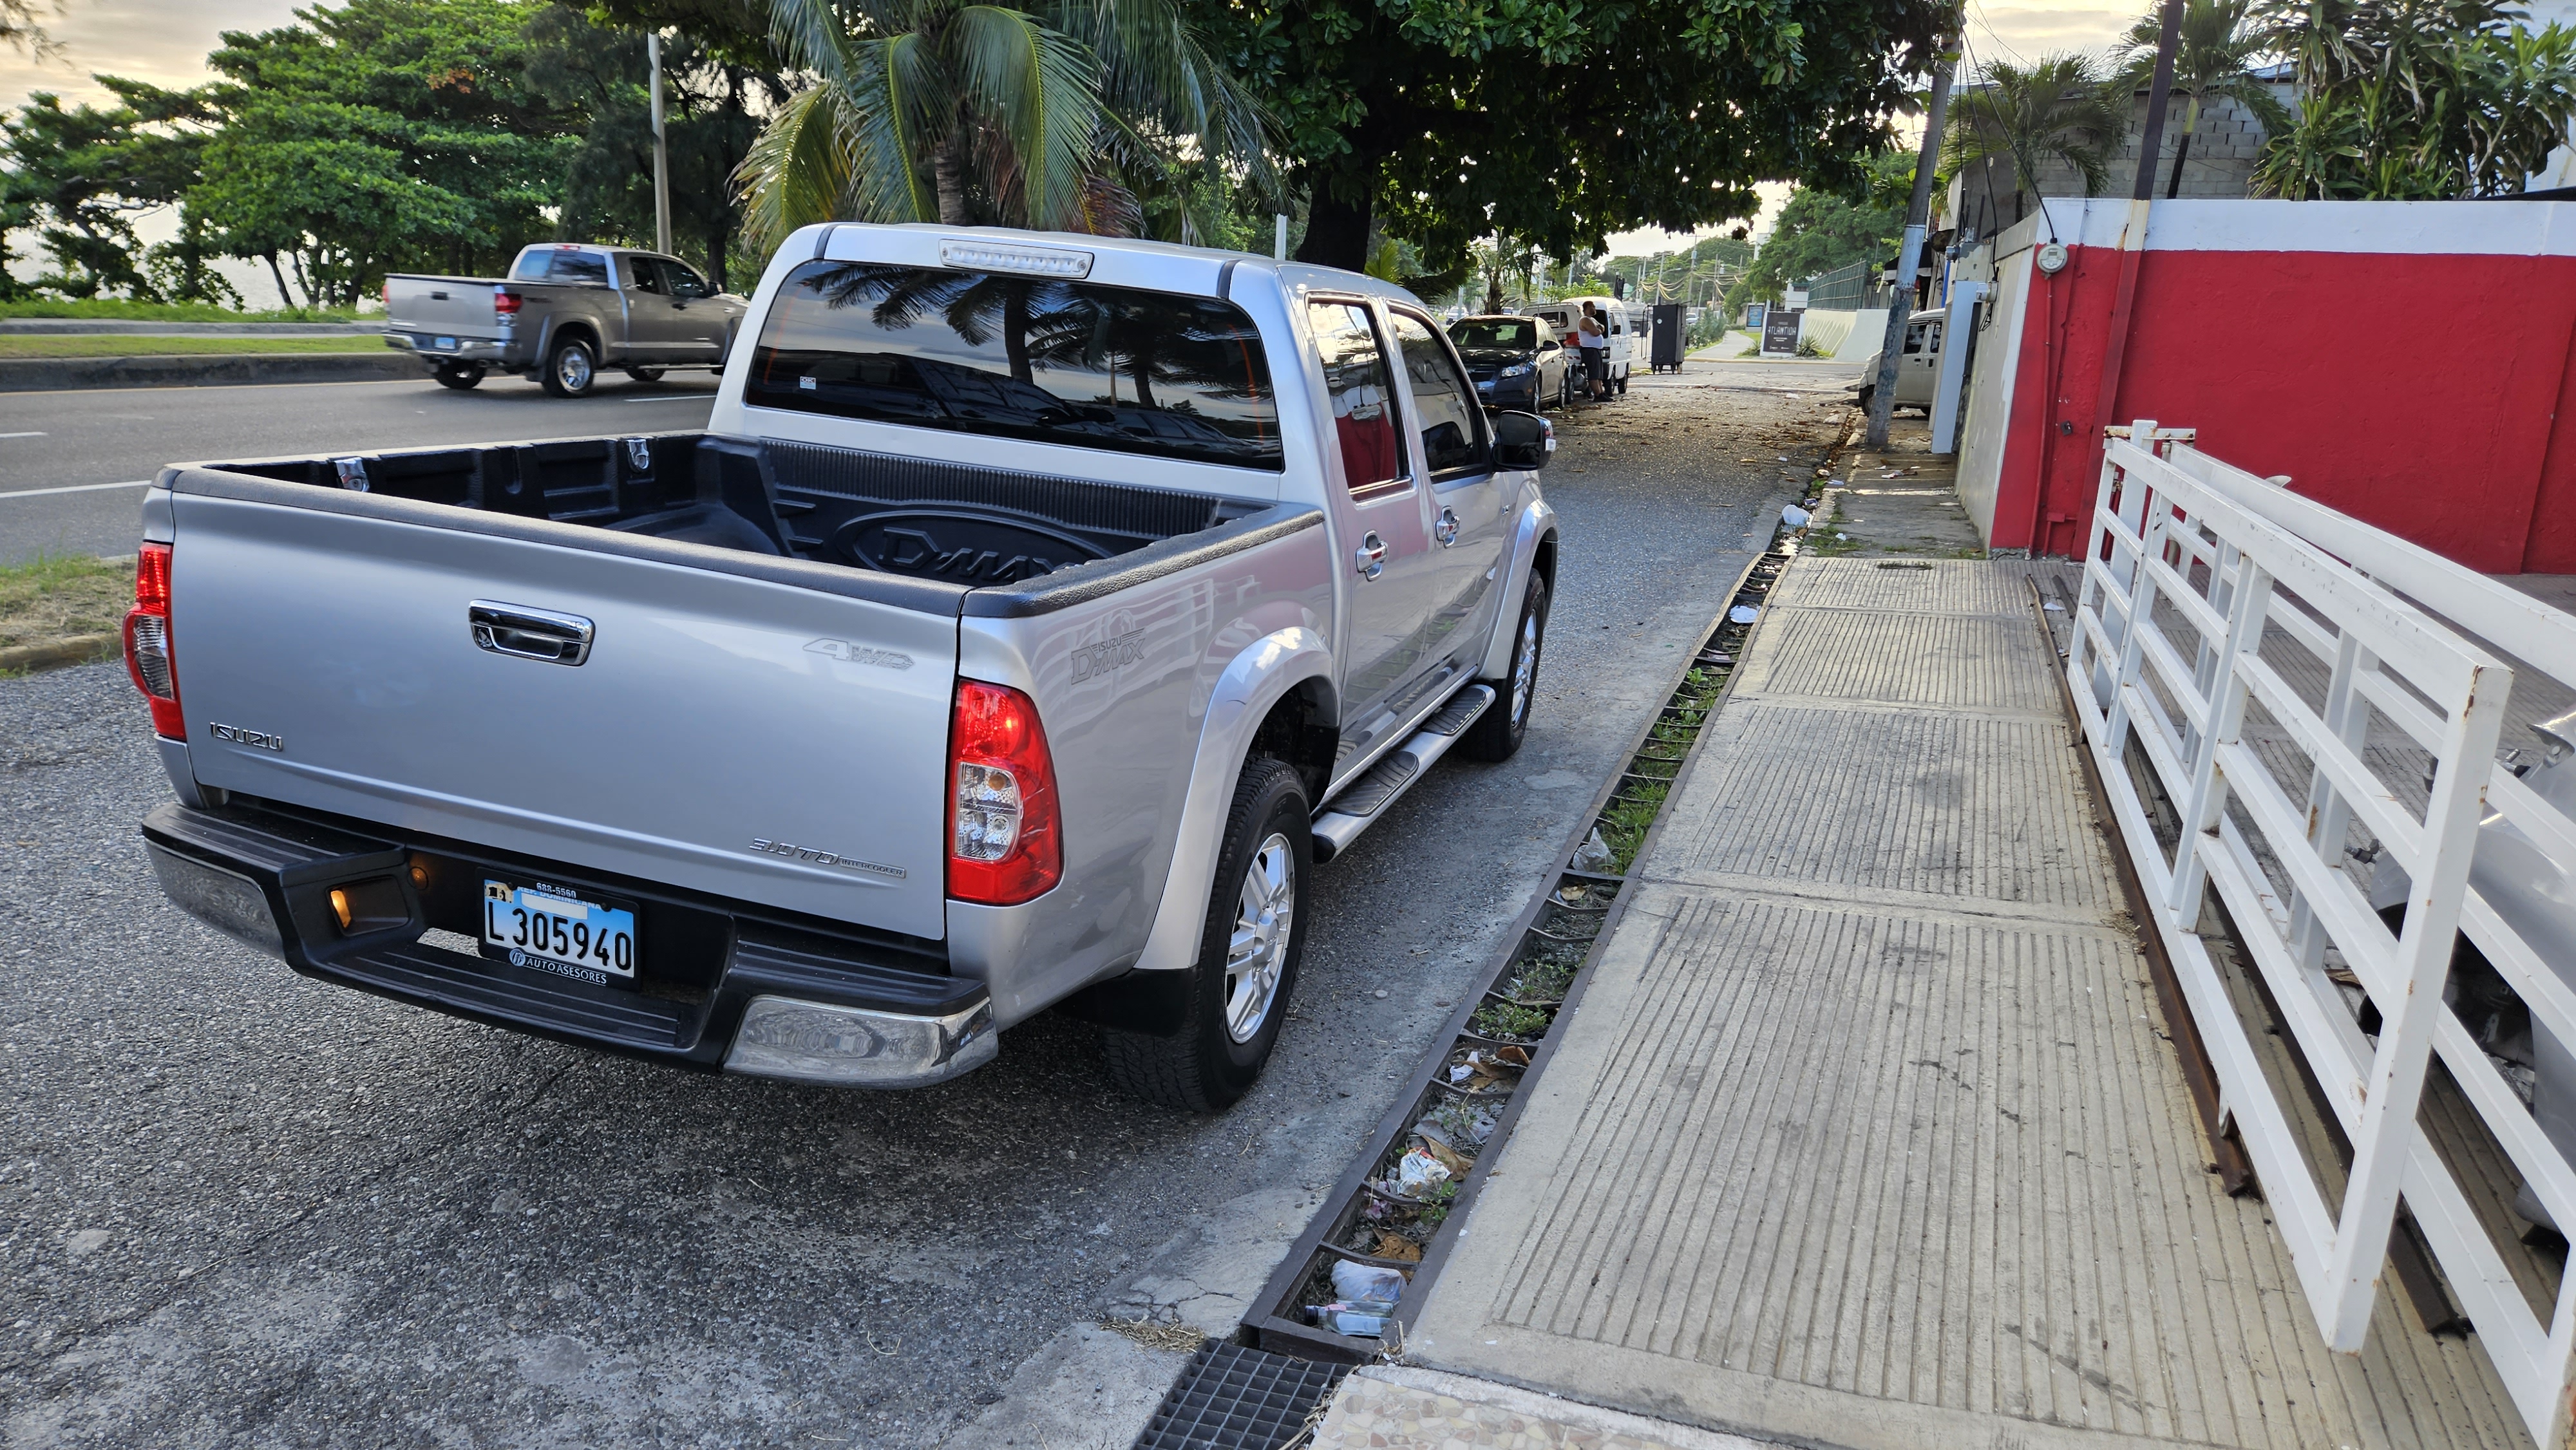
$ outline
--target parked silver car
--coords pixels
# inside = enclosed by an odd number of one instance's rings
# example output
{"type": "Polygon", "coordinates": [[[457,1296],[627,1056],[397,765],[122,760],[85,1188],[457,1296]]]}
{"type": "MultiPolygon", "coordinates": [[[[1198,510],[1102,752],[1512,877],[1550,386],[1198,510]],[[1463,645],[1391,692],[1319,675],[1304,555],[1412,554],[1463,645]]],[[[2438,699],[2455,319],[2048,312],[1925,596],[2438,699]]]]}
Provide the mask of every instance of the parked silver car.
{"type": "Polygon", "coordinates": [[[1527,730],[1557,563],[1555,519],[1537,484],[1555,440],[1536,415],[1485,412],[1453,347],[1412,295],[1357,274],[1144,242],[919,226],[838,225],[797,232],[767,272],[706,431],[169,467],[149,493],[129,651],[177,797],[143,824],[164,887],[188,911],[314,976],[466,1017],[688,1066],[886,1087],[939,1081],[993,1059],[997,1032],[1055,1004],[1102,1025],[1114,1075],[1144,1098],[1207,1111],[1246,1092],[1271,1051],[1299,970],[1311,867],[1347,846],[1453,747],[1486,761],[1510,756],[1527,730]]]}
{"type": "Polygon", "coordinates": [[[437,380],[450,388],[472,389],[492,370],[534,376],[553,396],[576,397],[590,392],[602,367],[617,366],[637,381],[657,381],[670,368],[721,367],[748,305],[742,298],[718,292],[688,263],[656,253],[581,244],[543,244],[523,248],[506,279],[392,273],[384,283],[387,345],[418,354],[437,380]]]}

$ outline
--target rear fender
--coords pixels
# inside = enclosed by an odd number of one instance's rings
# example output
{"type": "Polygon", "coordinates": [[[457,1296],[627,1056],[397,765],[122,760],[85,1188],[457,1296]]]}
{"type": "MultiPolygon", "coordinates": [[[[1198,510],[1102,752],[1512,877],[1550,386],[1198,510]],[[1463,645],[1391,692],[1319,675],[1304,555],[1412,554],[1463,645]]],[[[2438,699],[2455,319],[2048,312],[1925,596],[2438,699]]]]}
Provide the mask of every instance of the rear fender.
{"type": "Polygon", "coordinates": [[[1327,641],[1313,629],[1299,624],[1272,632],[1241,651],[1221,674],[1210,699],[1177,832],[1173,858],[1148,941],[1134,967],[1138,970],[1184,970],[1197,963],[1223,831],[1243,762],[1271,709],[1294,687],[1313,678],[1330,682],[1332,661],[1327,641]]]}
{"type": "Polygon", "coordinates": [[[1517,517],[1508,573],[1479,679],[1502,680],[1510,677],[1513,647],[1519,623],[1519,605],[1542,544],[1552,540],[1556,533],[1556,515],[1543,498],[1531,497],[1517,517]]]}

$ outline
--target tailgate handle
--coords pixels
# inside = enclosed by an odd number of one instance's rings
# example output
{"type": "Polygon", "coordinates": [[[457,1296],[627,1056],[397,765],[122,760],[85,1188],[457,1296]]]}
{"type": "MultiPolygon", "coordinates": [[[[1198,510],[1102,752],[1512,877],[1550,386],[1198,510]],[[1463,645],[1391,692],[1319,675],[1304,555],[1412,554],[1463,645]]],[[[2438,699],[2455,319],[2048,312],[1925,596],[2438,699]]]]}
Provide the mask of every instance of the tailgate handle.
{"type": "Polygon", "coordinates": [[[591,647],[595,627],[590,620],[578,616],[481,599],[469,605],[469,623],[476,646],[493,653],[572,666],[583,664],[591,647]]]}

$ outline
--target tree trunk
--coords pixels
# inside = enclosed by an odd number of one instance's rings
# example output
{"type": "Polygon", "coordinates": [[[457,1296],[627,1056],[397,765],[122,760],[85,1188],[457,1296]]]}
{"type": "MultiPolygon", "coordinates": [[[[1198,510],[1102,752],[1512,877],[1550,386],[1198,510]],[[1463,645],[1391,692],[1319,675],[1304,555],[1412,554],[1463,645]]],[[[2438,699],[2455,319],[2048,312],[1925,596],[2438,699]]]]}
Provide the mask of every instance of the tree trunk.
{"type": "Polygon", "coordinates": [[[1025,284],[1009,282],[1004,302],[1002,322],[1007,364],[1015,381],[1032,384],[1033,374],[1027,346],[1030,319],[1025,284]]]}
{"type": "Polygon", "coordinates": [[[2200,98],[2196,95],[2190,99],[2186,114],[2185,124],[2177,145],[2177,149],[2167,191],[2167,199],[2174,199],[2177,195],[2192,137],[2196,130],[2200,107],[2200,98]]]}
{"type": "MultiPolygon", "coordinates": [[[[1320,176],[1312,190],[1306,232],[1294,258],[1299,262],[1334,267],[1356,272],[1365,270],[1371,219],[1372,202],[1364,200],[1359,206],[1347,203],[1334,196],[1320,176]]],[[[1373,164],[1367,168],[1373,180],[1375,168],[1373,164]]]]}
{"type": "Polygon", "coordinates": [[[279,265],[278,256],[273,249],[262,254],[272,273],[273,280],[277,288],[281,307],[291,309],[294,305],[293,295],[288,287],[282,270],[279,265]]]}
{"type": "Polygon", "coordinates": [[[932,165],[940,223],[950,226],[964,226],[969,224],[965,193],[964,168],[960,154],[965,144],[965,133],[961,127],[934,151],[932,165]]]}

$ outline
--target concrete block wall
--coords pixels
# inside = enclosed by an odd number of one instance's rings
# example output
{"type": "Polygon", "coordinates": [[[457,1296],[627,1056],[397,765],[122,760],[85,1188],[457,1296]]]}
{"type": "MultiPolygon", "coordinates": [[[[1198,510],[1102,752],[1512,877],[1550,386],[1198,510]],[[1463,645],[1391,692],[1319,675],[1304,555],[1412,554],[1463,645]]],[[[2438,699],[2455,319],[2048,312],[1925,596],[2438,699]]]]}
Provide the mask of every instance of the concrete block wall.
{"type": "MultiPolygon", "coordinates": [[[[2180,197],[2202,199],[2244,198],[2250,195],[2254,167],[2268,136],[2263,126],[2247,108],[2232,99],[2214,98],[2203,107],[2182,172],[2180,197]]],[[[1995,212],[2006,225],[2036,209],[2036,196],[2081,196],[2085,192],[2080,174],[2064,162],[2041,161],[2034,188],[2024,185],[2016,208],[2013,168],[2007,159],[1985,164],[1995,171],[1989,178],[1977,167],[1962,175],[1954,192],[1962,200],[1991,195],[1991,202],[1969,203],[1966,210],[1995,212]]],[[[2111,162],[2103,195],[2126,197],[2137,171],[2148,100],[2141,94],[2133,99],[2131,123],[2125,140],[2111,162]]],[[[2171,105],[2156,176],[2155,197],[2164,198],[2187,101],[2177,97],[2171,105]]],[[[2283,106],[2292,105],[2293,87],[2283,82],[2270,87],[2283,106]]]]}

